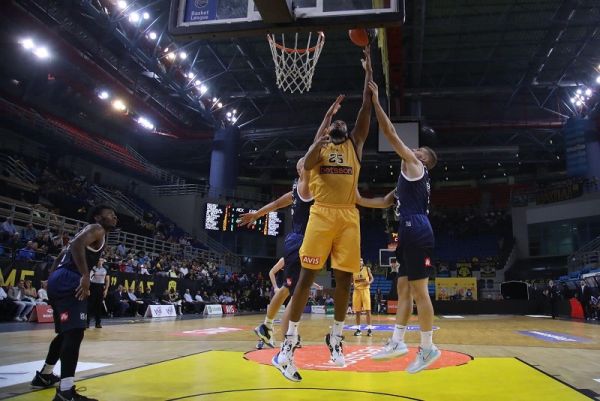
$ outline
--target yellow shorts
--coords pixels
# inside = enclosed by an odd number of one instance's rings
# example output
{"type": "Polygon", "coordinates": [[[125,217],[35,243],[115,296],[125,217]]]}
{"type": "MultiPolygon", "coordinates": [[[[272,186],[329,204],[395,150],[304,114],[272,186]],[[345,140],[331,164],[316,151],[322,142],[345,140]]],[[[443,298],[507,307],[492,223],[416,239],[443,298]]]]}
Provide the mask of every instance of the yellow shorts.
{"type": "Polygon", "coordinates": [[[300,252],[300,258],[302,267],[315,270],[321,269],[329,256],[331,256],[331,268],[356,274],[360,269],[360,228],[359,213],[355,206],[343,207],[328,207],[315,204],[311,207],[309,219],[300,252]]]}
{"type": "Polygon", "coordinates": [[[369,287],[364,289],[354,289],[352,301],[352,308],[355,313],[359,312],[370,311],[371,309],[371,300],[370,291],[369,287]]]}

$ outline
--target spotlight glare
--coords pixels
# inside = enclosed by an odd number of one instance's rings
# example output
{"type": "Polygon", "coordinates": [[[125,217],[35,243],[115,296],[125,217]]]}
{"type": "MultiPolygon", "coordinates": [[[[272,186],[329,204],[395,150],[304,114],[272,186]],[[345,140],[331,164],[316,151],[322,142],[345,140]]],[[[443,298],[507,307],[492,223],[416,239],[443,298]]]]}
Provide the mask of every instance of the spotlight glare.
{"type": "Polygon", "coordinates": [[[231,112],[227,112],[226,115],[228,118],[232,117],[232,113],[231,112]]]}
{"type": "Polygon", "coordinates": [[[117,110],[118,111],[124,111],[126,110],[126,106],[124,102],[120,99],[115,99],[112,104],[113,108],[117,110]]]}
{"type": "Polygon", "coordinates": [[[592,90],[588,88],[587,90],[586,88],[585,95],[589,97],[592,95],[592,90]]]}
{"type": "Polygon", "coordinates": [[[596,79],[596,83],[600,84],[600,74],[596,79]]]}
{"type": "Polygon", "coordinates": [[[183,51],[179,53],[179,55],[180,59],[185,60],[187,57],[187,53],[183,51]]]}
{"type": "Polygon", "coordinates": [[[238,118],[239,117],[233,117],[231,121],[233,122],[231,123],[233,123],[237,122],[238,118]]]}
{"type": "Polygon", "coordinates": [[[136,12],[135,11],[131,13],[128,18],[131,23],[135,23],[139,22],[140,18],[140,15],[136,12]]]}
{"type": "Polygon", "coordinates": [[[200,91],[201,95],[204,95],[207,91],[208,89],[206,85],[201,85],[200,87],[200,91]]]}
{"type": "Polygon", "coordinates": [[[212,100],[213,103],[215,103],[219,100],[215,97],[213,97],[212,100]]]}
{"type": "Polygon", "coordinates": [[[220,101],[218,104],[217,102],[217,107],[220,108],[224,107],[223,106],[223,105],[220,101]]]}
{"type": "Polygon", "coordinates": [[[22,40],[21,39],[20,43],[24,49],[29,50],[35,47],[33,40],[30,38],[26,38],[22,40]]]}
{"type": "Polygon", "coordinates": [[[123,9],[127,8],[127,2],[123,0],[119,0],[117,3],[118,8],[122,10],[125,10],[123,9]]]}
{"type": "Polygon", "coordinates": [[[582,95],[582,90],[581,89],[577,89],[576,93],[580,95],[581,93],[582,95]]]}
{"type": "Polygon", "coordinates": [[[103,100],[107,100],[109,97],[110,96],[108,92],[104,90],[98,94],[98,97],[103,100]]]}
{"type": "Polygon", "coordinates": [[[201,85],[201,81],[200,80],[196,80],[194,83],[195,86],[198,87],[201,85]]]}
{"type": "Polygon", "coordinates": [[[164,49],[164,53],[168,53],[169,51],[169,47],[167,47],[164,49]]]}
{"type": "Polygon", "coordinates": [[[143,15],[143,19],[148,20],[150,18],[150,14],[148,12],[144,12],[143,15]]]}
{"type": "Polygon", "coordinates": [[[234,115],[238,112],[237,111],[236,109],[233,109],[232,112],[234,115]]]}
{"type": "Polygon", "coordinates": [[[576,97],[575,99],[574,97],[570,99],[570,101],[573,105],[576,101],[576,97]]]}
{"type": "Polygon", "coordinates": [[[50,57],[50,55],[48,49],[45,47],[38,47],[33,50],[34,55],[41,59],[46,59],[50,57]]]}
{"type": "Polygon", "coordinates": [[[176,56],[173,52],[171,52],[167,54],[167,59],[172,61],[175,60],[176,56]]]}
{"type": "Polygon", "coordinates": [[[583,102],[581,100],[577,100],[575,104],[577,105],[575,106],[582,106],[583,102]]]}
{"type": "Polygon", "coordinates": [[[195,76],[196,75],[192,72],[189,72],[187,75],[187,76],[189,79],[193,79],[195,76]]]}
{"type": "Polygon", "coordinates": [[[139,124],[144,128],[150,130],[154,130],[154,124],[144,117],[140,116],[137,120],[138,124],[139,124]]]}
{"type": "Polygon", "coordinates": [[[149,33],[148,37],[152,40],[156,40],[157,38],[157,34],[153,31],[149,33]]]}

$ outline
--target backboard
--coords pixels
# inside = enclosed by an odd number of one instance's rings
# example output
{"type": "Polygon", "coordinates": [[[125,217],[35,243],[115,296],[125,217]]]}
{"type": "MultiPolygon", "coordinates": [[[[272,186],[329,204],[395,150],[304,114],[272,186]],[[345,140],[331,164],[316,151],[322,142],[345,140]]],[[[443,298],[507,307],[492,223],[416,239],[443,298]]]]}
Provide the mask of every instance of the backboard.
{"type": "Polygon", "coordinates": [[[236,0],[171,0],[169,20],[169,31],[174,37],[184,39],[230,37],[248,36],[284,32],[325,31],[333,29],[340,30],[360,27],[369,28],[401,25],[404,20],[404,0],[236,0]]]}

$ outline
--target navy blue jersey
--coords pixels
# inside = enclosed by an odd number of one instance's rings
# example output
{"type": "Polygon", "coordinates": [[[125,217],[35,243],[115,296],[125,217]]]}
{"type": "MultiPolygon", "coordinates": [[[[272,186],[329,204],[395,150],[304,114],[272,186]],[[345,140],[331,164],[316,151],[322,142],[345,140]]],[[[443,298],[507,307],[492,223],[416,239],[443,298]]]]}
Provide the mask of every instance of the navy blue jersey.
{"type": "MultiPolygon", "coordinates": [[[[87,265],[90,270],[97,265],[99,260],[101,256],[106,243],[106,239],[104,238],[101,245],[99,249],[94,249],[88,246],[85,250],[85,254],[87,265]]],[[[69,244],[67,251],[59,263],[56,269],[65,268],[77,272],[79,271],[72,257],[71,250],[71,244],[69,244]]]]}
{"type": "Polygon", "coordinates": [[[413,181],[408,180],[403,173],[400,174],[395,191],[396,205],[395,209],[396,215],[402,218],[411,215],[428,215],[429,211],[430,191],[430,180],[427,168],[423,165],[423,174],[421,178],[413,181]]]}
{"type": "Polygon", "coordinates": [[[310,208],[314,202],[312,199],[308,201],[304,200],[299,196],[297,188],[298,182],[299,181],[295,180],[293,185],[292,192],[292,198],[293,200],[291,209],[292,217],[292,232],[295,233],[304,235],[308,222],[310,212],[310,208]]]}

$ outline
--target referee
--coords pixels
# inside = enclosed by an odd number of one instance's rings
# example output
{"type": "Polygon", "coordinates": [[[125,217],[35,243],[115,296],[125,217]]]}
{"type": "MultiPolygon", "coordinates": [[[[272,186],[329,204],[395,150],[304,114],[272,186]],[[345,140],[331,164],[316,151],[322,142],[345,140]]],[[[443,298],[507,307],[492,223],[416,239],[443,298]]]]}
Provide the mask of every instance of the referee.
{"type": "Polygon", "coordinates": [[[87,327],[89,328],[91,317],[95,316],[95,328],[102,328],[101,321],[103,306],[103,302],[106,297],[109,284],[109,277],[106,269],[103,265],[107,260],[100,258],[97,265],[90,270],[90,295],[88,300],[88,304],[87,327]]]}

